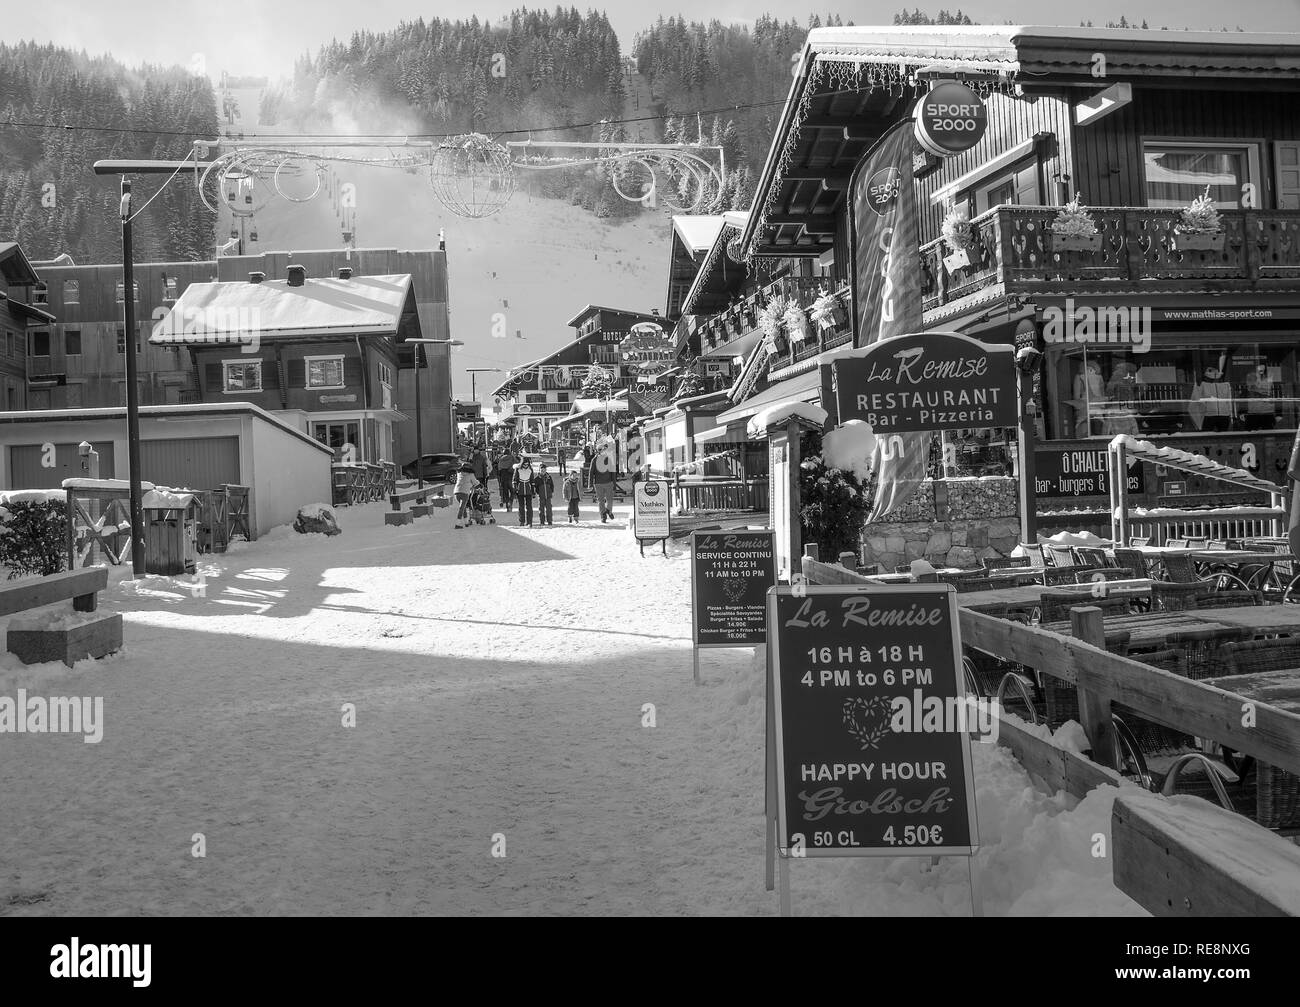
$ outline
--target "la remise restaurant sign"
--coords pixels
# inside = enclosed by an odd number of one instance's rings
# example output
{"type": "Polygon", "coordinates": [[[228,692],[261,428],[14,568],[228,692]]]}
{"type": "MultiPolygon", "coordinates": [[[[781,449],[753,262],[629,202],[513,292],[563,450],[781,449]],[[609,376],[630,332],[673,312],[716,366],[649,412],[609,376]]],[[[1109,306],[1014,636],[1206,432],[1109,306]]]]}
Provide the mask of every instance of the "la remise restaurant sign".
{"type": "Polygon", "coordinates": [[[1018,417],[1014,353],[1010,345],[990,345],[955,332],[911,333],[877,342],[869,347],[835,359],[832,364],[840,419],[863,419],[876,432],[896,433],[933,430],[1016,426],[1018,417]]]}

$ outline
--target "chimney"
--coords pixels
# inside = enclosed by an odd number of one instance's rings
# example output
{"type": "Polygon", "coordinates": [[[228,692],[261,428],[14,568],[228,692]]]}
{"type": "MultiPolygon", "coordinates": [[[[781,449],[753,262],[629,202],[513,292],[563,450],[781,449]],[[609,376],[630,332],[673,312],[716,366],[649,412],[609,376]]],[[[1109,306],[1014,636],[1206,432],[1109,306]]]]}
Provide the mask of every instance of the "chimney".
{"type": "Polygon", "coordinates": [[[288,265],[286,269],[287,277],[287,285],[290,287],[300,287],[304,285],[306,277],[306,270],[305,266],[299,265],[288,265]]]}
{"type": "Polygon", "coordinates": [[[337,277],[341,280],[351,280],[353,270],[349,267],[339,267],[337,271],[337,277]]]}
{"type": "Polygon", "coordinates": [[[249,282],[252,284],[257,284],[262,283],[265,279],[265,273],[261,271],[253,271],[249,273],[249,282]]]}

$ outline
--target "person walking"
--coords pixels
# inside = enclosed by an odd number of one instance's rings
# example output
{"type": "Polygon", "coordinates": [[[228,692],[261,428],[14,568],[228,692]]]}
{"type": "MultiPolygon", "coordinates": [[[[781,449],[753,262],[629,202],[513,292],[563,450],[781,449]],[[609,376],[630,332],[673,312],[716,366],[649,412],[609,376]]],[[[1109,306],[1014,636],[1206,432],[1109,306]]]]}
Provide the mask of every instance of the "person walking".
{"type": "Polygon", "coordinates": [[[519,462],[514,468],[513,473],[512,490],[516,498],[518,507],[519,525],[531,527],[533,523],[533,498],[535,490],[534,473],[530,462],[526,456],[522,456],[519,462]]]}
{"type": "Polygon", "coordinates": [[[457,529],[468,526],[469,522],[467,512],[470,496],[478,482],[474,474],[472,466],[467,462],[460,466],[454,488],[454,498],[459,504],[454,526],[457,529]]]}
{"type": "Polygon", "coordinates": [[[484,448],[480,445],[475,448],[471,461],[473,472],[478,484],[486,489],[489,469],[489,462],[484,448]]]}
{"type": "Polygon", "coordinates": [[[508,511],[512,509],[513,494],[512,489],[512,481],[517,460],[508,448],[502,451],[497,462],[497,473],[499,489],[501,496],[501,502],[504,510],[508,511]]]}
{"type": "Polygon", "coordinates": [[[595,453],[592,443],[589,439],[583,446],[583,477],[585,481],[585,487],[588,491],[592,491],[591,472],[592,461],[595,453]]]}
{"type": "Polygon", "coordinates": [[[553,512],[552,501],[554,490],[554,483],[552,475],[548,473],[545,463],[539,463],[538,471],[534,479],[534,486],[538,502],[538,515],[539,523],[543,525],[553,525],[553,512]]]}
{"type": "Polygon", "coordinates": [[[602,524],[613,518],[613,492],[617,474],[613,439],[605,438],[593,454],[591,465],[591,481],[594,489],[602,524]]]}
{"type": "Polygon", "coordinates": [[[579,523],[580,518],[579,509],[579,503],[581,496],[579,472],[575,470],[567,473],[563,481],[562,490],[563,497],[567,502],[568,523],[579,523]]]}

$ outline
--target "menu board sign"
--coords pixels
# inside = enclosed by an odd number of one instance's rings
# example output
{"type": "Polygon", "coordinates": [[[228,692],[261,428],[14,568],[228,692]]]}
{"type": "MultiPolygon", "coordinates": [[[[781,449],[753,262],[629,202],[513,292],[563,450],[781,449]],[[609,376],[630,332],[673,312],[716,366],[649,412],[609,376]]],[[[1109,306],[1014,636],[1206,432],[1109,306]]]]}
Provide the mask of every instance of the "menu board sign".
{"type": "Polygon", "coordinates": [[[636,485],[634,496],[634,521],[635,537],[641,541],[651,541],[669,538],[671,534],[670,525],[670,503],[669,484],[662,480],[641,480],[636,485]]]}
{"type": "Polygon", "coordinates": [[[763,644],[767,641],[766,593],[776,582],[774,533],[770,530],[747,530],[727,532],[696,532],[692,534],[691,553],[693,636],[696,647],[716,646],[735,647],[763,644]]]}
{"type": "Polygon", "coordinates": [[[977,721],[963,683],[955,590],[948,584],[938,585],[777,587],[768,592],[768,629],[772,714],[768,724],[774,735],[778,845],[786,856],[843,856],[966,855],[975,851],[978,839],[969,736],[977,721]]]}

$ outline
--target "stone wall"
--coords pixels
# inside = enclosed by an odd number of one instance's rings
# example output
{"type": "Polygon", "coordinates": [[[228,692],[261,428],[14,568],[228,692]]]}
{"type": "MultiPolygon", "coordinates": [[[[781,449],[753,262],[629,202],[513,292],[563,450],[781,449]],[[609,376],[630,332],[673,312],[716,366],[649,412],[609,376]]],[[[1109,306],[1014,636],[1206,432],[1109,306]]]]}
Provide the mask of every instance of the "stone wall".
{"type": "Polygon", "coordinates": [[[937,567],[976,567],[983,559],[1009,555],[1019,542],[1016,480],[1007,476],[926,481],[904,507],[890,515],[888,521],[866,525],[861,536],[865,563],[878,564],[887,572],[921,557],[937,567]]]}

